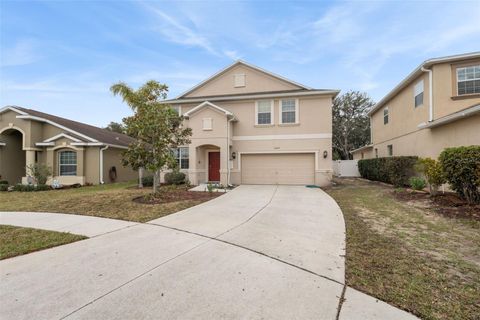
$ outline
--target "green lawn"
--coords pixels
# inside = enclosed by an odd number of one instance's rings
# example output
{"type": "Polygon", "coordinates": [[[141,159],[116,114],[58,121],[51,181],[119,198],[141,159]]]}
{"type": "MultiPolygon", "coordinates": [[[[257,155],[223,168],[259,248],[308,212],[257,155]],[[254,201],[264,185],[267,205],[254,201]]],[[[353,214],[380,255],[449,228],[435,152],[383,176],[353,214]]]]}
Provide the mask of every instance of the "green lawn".
{"type": "Polygon", "coordinates": [[[71,189],[34,192],[0,192],[0,211],[24,211],[66,213],[95,216],[132,221],[139,222],[144,222],[154,219],[194,206],[210,199],[217,195],[212,194],[211,196],[201,192],[189,193],[194,198],[185,197],[185,187],[164,186],[160,188],[161,192],[168,192],[173,199],[178,195],[178,200],[155,204],[144,204],[131,201],[134,198],[151,194],[151,188],[137,189],[133,183],[117,183],[71,189]]]}
{"type": "Polygon", "coordinates": [[[325,189],[339,204],[345,216],[347,232],[346,279],[348,285],[415,314],[423,319],[480,319],[480,230],[478,221],[448,218],[438,215],[429,208],[423,208],[395,199],[393,195],[393,189],[377,183],[354,179],[340,179],[338,185],[325,189]]]}
{"type": "Polygon", "coordinates": [[[0,260],[20,255],[73,242],[84,239],[87,237],[62,232],[58,232],[11,226],[4,225],[0,225],[0,260]]]}

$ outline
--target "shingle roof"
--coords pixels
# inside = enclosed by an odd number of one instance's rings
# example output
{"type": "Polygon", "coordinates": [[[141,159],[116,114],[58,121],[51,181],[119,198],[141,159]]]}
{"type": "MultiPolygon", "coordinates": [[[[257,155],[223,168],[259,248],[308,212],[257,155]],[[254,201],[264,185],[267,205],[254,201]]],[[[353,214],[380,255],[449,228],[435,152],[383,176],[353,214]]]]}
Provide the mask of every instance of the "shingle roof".
{"type": "MultiPolygon", "coordinates": [[[[90,125],[67,119],[30,109],[15,106],[14,108],[24,112],[31,116],[42,118],[50,121],[65,127],[69,129],[96,140],[102,143],[121,146],[126,147],[136,139],[131,137],[124,134],[114,132],[104,129],[100,128],[90,125]]],[[[83,138],[79,137],[80,140],[86,140],[83,138]]]]}

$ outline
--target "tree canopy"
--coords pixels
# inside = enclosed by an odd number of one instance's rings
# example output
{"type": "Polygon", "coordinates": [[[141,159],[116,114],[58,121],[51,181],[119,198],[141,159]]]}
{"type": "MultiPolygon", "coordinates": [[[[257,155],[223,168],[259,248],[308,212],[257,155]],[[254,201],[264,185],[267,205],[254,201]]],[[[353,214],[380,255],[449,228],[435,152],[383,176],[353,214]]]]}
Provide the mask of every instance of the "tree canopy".
{"type": "Polygon", "coordinates": [[[104,128],[107,130],[118,133],[126,134],[126,127],[121,123],[116,122],[112,121],[104,128]]]}
{"type": "Polygon", "coordinates": [[[367,113],[374,104],[373,100],[365,93],[357,91],[350,91],[335,98],[333,102],[333,148],[334,158],[343,160],[352,159],[351,151],[357,148],[361,147],[370,143],[370,122],[367,113]]]}
{"type": "Polygon", "coordinates": [[[176,168],[177,163],[171,150],[181,145],[190,143],[191,129],[182,127],[183,119],[170,105],[166,104],[162,101],[167,97],[168,88],[167,85],[151,80],[136,90],[121,82],[113,85],[111,88],[112,94],[121,96],[134,112],[134,115],[123,119],[126,129],[126,133],[136,139],[123,154],[123,161],[124,165],[129,165],[136,169],[143,167],[150,171],[155,173],[154,178],[154,192],[157,192],[157,186],[158,172],[165,168],[176,168]]]}

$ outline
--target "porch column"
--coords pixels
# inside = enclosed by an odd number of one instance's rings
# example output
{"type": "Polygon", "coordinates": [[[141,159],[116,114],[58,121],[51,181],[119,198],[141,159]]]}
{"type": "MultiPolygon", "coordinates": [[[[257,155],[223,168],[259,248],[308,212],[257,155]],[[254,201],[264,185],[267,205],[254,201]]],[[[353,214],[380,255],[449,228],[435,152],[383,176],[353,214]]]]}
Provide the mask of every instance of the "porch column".
{"type": "Polygon", "coordinates": [[[22,178],[22,184],[28,184],[28,178],[30,175],[30,170],[28,169],[31,165],[35,164],[35,151],[33,150],[26,150],[25,153],[26,153],[25,164],[25,177],[22,178]]]}
{"type": "Polygon", "coordinates": [[[224,186],[228,185],[228,170],[229,152],[228,143],[226,142],[221,144],[220,149],[220,183],[224,186]]]}
{"type": "Polygon", "coordinates": [[[188,178],[191,184],[194,185],[198,185],[197,161],[197,149],[196,145],[190,144],[189,147],[189,161],[188,178]]]}

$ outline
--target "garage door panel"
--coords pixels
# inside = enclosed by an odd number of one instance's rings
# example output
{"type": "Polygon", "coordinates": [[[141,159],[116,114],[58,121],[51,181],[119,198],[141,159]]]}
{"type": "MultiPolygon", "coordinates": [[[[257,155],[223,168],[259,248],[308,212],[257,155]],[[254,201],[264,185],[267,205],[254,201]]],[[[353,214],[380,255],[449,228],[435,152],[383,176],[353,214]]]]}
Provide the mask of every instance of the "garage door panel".
{"type": "Polygon", "coordinates": [[[250,154],[242,155],[242,184],[296,184],[301,185],[310,184],[314,184],[314,179],[315,159],[314,154],[250,154]]]}

